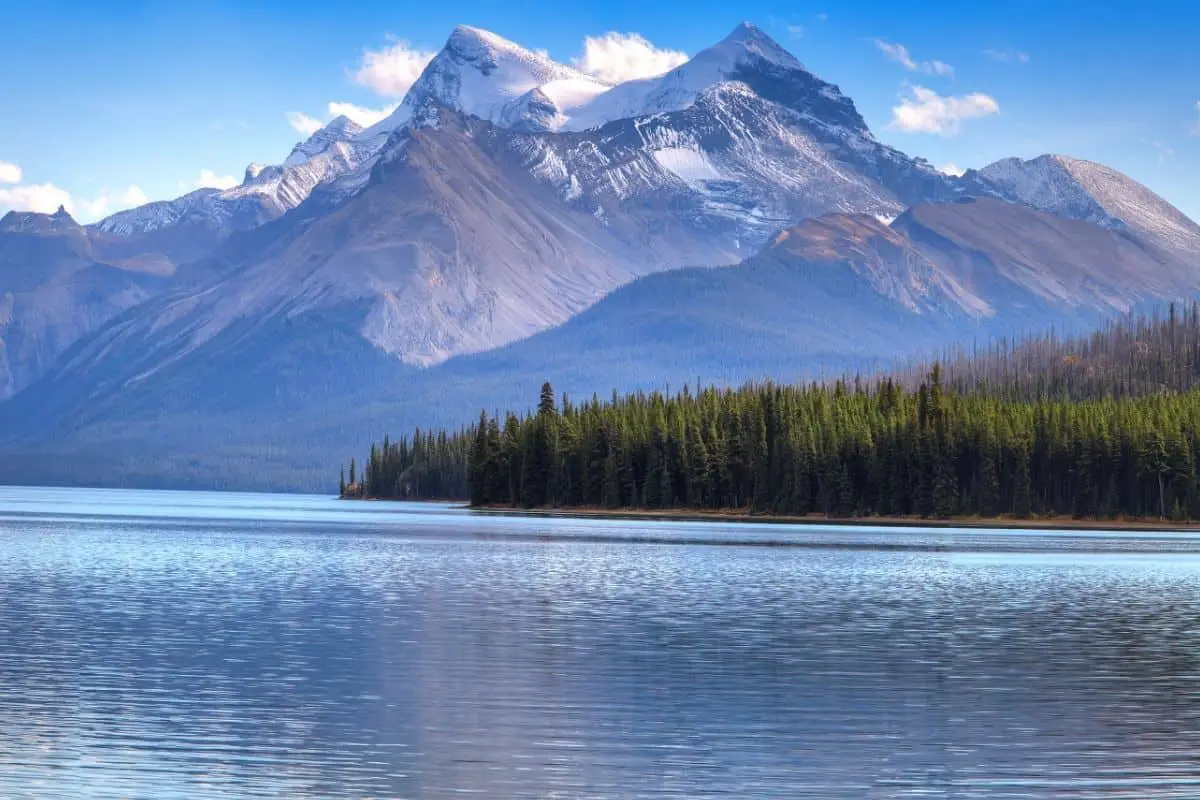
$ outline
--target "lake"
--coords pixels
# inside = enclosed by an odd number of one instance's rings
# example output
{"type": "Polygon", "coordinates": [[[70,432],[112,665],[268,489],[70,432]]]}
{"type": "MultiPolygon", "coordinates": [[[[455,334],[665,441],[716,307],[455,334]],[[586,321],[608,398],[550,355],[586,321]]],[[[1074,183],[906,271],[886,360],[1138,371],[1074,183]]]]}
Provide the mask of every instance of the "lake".
{"type": "Polygon", "coordinates": [[[1200,538],[1189,534],[920,530],[619,520],[573,520],[473,514],[451,506],[344,502],[313,496],[0,488],[0,798],[644,798],[973,798],[1196,798],[1200,790],[1200,538]]]}

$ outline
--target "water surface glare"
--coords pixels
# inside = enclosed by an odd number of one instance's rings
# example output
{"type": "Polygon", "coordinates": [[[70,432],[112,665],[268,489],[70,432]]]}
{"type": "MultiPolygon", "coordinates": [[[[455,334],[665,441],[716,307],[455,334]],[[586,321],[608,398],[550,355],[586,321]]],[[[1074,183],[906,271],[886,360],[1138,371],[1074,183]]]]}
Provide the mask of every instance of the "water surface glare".
{"type": "Polygon", "coordinates": [[[1200,538],[1193,534],[931,530],[613,520],[540,519],[474,514],[451,506],[348,503],[313,496],[0,488],[0,798],[706,798],[974,798],[1200,798],[1200,538]]]}

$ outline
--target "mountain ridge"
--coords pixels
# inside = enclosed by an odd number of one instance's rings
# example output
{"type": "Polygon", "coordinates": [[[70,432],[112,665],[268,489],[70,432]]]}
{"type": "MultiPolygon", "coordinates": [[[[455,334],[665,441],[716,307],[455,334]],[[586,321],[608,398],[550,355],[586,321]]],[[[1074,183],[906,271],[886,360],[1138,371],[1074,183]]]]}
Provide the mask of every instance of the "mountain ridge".
{"type": "MultiPolygon", "coordinates": [[[[29,359],[14,398],[0,407],[0,463],[21,453],[78,451],[87,463],[121,460],[113,474],[146,476],[138,461],[150,451],[209,481],[235,453],[258,452],[269,475],[328,475],[331,453],[398,423],[445,424],[528,398],[528,385],[549,377],[574,395],[695,380],[798,379],[863,365],[876,366],[967,336],[1003,335],[1047,321],[1083,326],[1129,309],[1195,292],[1192,222],[1140,184],[1107,168],[1063,157],[1003,161],[954,179],[876,139],[849,98],[755,27],[745,25],[664,75],[606,87],[571,85],[582,73],[477,29],[457,29],[406,98],[396,127],[363,128],[338,117],[299,144],[277,166],[250,165],[239,188],[199,191],[84,227],[42,214],[0,221],[0,253],[68,252],[72,273],[84,274],[81,241],[107,265],[88,272],[87,291],[114,298],[74,317],[70,302],[27,317],[56,342],[53,356],[29,359]]],[[[0,287],[22,308],[15,276],[52,260],[21,255],[0,287]]]]}

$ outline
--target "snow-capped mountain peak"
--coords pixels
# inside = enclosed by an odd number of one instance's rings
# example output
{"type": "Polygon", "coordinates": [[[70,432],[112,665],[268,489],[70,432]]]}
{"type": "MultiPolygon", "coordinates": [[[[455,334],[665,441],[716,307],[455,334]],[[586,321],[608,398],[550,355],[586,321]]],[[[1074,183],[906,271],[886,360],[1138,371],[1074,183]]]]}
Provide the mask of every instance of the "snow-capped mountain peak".
{"type": "Polygon", "coordinates": [[[443,48],[425,69],[400,106],[392,115],[363,134],[361,138],[368,139],[406,125],[417,111],[431,100],[459,112],[497,123],[511,125],[522,121],[522,110],[535,106],[538,118],[547,118],[551,126],[560,113],[582,103],[609,89],[609,85],[578,70],[554,61],[542,52],[531,51],[488,31],[468,26],[459,26],[454,30],[443,48]],[[552,113],[546,114],[546,102],[553,106],[552,113]]]}
{"type": "Polygon", "coordinates": [[[315,186],[354,169],[375,154],[373,146],[356,140],[363,127],[344,116],[339,116],[294,148],[282,165],[270,166],[254,163],[247,166],[242,184],[225,190],[201,189],[170,201],[160,201],[117,213],[97,223],[97,227],[106,232],[125,236],[157,230],[191,220],[210,227],[233,229],[254,227],[297,206],[307,198],[315,186]]]}
{"type": "Polygon", "coordinates": [[[838,111],[839,123],[865,131],[865,126],[850,102],[838,89],[807,72],[801,62],[762,30],[749,23],[741,23],[721,42],[702,51],[685,63],[660,76],[626,82],[615,87],[576,111],[562,129],[579,131],[596,128],[613,121],[681,110],[690,107],[707,90],[722,83],[755,81],[753,88],[761,94],[768,88],[779,94],[781,89],[789,89],[792,95],[807,95],[797,104],[797,97],[779,98],[785,105],[811,106],[815,100],[824,106],[834,103],[849,107],[849,114],[838,111]]]}
{"type": "Polygon", "coordinates": [[[725,60],[731,65],[742,63],[749,57],[756,57],[792,69],[805,69],[800,61],[765,32],[750,22],[743,22],[736,27],[724,40],[703,52],[707,58],[725,60]]]}
{"type": "Polygon", "coordinates": [[[314,133],[304,142],[297,144],[289,156],[284,162],[285,166],[292,166],[303,163],[312,157],[326,151],[333,143],[352,139],[363,131],[363,127],[345,116],[340,115],[323,127],[314,133]]]}

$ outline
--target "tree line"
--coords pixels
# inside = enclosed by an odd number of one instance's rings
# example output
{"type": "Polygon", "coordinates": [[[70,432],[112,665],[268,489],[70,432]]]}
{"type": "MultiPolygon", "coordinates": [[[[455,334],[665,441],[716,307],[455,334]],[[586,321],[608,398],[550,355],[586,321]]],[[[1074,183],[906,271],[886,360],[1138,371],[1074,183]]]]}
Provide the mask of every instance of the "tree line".
{"type": "Polygon", "coordinates": [[[470,438],[468,430],[455,433],[424,431],[418,429],[413,436],[393,441],[386,435],[380,444],[372,444],[368,458],[360,470],[356,460],[350,460],[348,475],[344,467],[339,482],[341,497],[353,498],[426,499],[465,499],[468,495],[467,466],[470,438]]]}
{"type": "Polygon", "coordinates": [[[645,393],[575,404],[544,384],[536,410],[524,415],[482,413],[476,423],[456,433],[425,433],[374,448],[362,477],[352,474],[348,493],[380,497],[462,497],[476,506],[678,509],[732,509],[789,515],[950,517],[960,515],[1029,517],[1035,515],[1200,519],[1200,389],[1191,389],[1200,373],[1200,318],[1194,308],[1153,320],[1131,319],[1085,340],[1037,340],[1035,348],[992,349],[981,358],[956,360],[949,370],[935,363],[918,381],[911,370],[892,377],[799,386],[757,384],[735,389],[684,389],[677,394],[645,393]],[[1046,354],[1048,378],[1039,385],[1031,349],[1046,354]],[[1107,376],[1124,375],[1116,392],[1107,376]]]}
{"type": "MultiPolygon", "coordinates": [[[[1016,339],[1000,338],[982,347],[954,347],[938,355],[947,387],[961,393],[980,392],[1024,399],[1047,397],[1066,399],[1090,399],[1136,397],[1155,392],[1181,392],[1200,387],[1200,305],[1193,303],[1186,307],[1170,304],[1149,314],[1132,314],[1111,320],[1089,335],[1065,337],[1051,331],[1016,339]]],[[[914,361],[890,371],[890,376],[913,388],[930,372],[929,359],[914,361]]]]}

